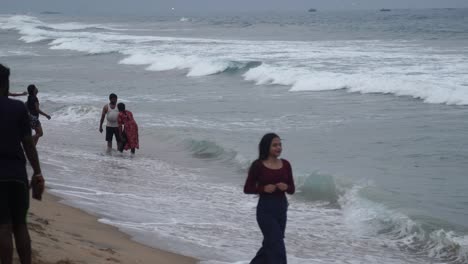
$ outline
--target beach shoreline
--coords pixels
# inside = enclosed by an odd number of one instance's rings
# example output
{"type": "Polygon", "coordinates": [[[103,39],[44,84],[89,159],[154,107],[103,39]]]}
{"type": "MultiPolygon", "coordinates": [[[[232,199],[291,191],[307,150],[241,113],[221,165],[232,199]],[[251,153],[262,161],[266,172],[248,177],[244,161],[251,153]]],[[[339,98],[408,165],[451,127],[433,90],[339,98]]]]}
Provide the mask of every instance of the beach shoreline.
{"type": "MultiPolygon", "coordinates": [[[[197,263],[196,259],[147,246],[132,240],[130,236],[120,231],[115,227],[98,222],[98,218],[79,209],[63,204],[60,198],[49,193],[44,193],[42,201],[31,199],[30,210],[28,214],[28,227],[31,235],[33,255],[33,264],[70,264],[87,263],[91,264],[98,263],[128,263],[153,264],[157,263],[176,264],[192,264],[197,263]]],[[[19,263],[15,252],[15,263],[19,263]]]]}

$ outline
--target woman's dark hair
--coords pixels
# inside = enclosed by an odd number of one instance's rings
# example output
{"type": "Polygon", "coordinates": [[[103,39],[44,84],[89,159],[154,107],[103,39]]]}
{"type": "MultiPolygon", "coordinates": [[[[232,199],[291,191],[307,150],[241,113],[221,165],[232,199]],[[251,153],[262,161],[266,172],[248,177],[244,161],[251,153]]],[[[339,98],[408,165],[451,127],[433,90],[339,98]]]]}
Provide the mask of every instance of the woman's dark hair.
{"type": "Polygon", "coordinates": [[[271,144],[274,138],[279,138],[279,136],[277,134],[273,133],[266,133],[262,138],[258,146],[259,150],[259,160],[265,160],[268,158],[271,144]]]}
{"type": "Polygon", "coordinates": [[[123,103],[119,103],[118,102],[117,107],[119,111],[120,112],[125,111],[125,104],[123,103]]]}
{"type": "Polygon", "coordinates": [[[36,87],[34,84],[30,84],[27,88],[28,94],[30,95],[34,95],[35,92],[37,88],[36,87]]]}

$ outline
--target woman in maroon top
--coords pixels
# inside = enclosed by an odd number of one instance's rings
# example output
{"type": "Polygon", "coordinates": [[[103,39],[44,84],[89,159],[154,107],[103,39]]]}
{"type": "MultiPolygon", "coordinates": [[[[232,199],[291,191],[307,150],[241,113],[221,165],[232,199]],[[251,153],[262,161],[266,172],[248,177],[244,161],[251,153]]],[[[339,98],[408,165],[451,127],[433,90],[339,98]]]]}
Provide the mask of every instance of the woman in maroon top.
{"type": "Polygon", "coordinates": [[[290,163],[284,159],[279,159],[282,149],[281,139],[275,133],[269,133],[264,135],[259,144],[259,158],[253,162],[249,170],[248,176],[244,188],[244,193],[249,194],[259,194],[259,199],[257,207],[257,221],[264,237],[262,246],[250,264],[287,264],[286,251],[284,241],[284,236],[287,218],[287,212],[288,202],[285,193],[292,194],[295,192],[295,187],[290,163]]]}

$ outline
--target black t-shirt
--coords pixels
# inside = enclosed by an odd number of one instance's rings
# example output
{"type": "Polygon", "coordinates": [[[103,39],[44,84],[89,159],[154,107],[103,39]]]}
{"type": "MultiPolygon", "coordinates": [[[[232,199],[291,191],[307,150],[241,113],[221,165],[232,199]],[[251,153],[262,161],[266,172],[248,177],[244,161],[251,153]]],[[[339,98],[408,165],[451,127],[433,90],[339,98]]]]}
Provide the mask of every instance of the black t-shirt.
{"type": "Polygon", "coordinates": [[[36,103],[39,103],[38,98],[35,96],[29,95],[26,103],[27,107],[28,110],[31,115],[35,116],[39,116],[39,114],[36,108],[36,103]]]}
{"type": "Polygon", "coordinates": [[[0,96],[0,181],[5,181],[18,180],[23,181],[27,180],[26,167],[26,161],[23,149],[20,141],[26,136],[31,136],[31,130],[29,118],[26,107],[21,101],[10,99],[5,96],[0,96]]]}

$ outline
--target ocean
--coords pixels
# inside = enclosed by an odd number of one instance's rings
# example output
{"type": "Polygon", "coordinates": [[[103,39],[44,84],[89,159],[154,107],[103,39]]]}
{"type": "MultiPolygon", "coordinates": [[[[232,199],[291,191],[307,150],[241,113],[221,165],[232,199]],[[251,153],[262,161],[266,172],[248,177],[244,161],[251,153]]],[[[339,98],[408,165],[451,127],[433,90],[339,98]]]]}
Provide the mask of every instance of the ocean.
{"type": "Polygon", "coordinates": [[[44,135],[37,144],[49,191],[63,198],[64,202],[98,216],[100,221],[117,227],[141,243],[199,258],[204,264],[225,263],[248,263],[261,245],[262,237],[255,219],[256,197],[242,194],[248,166],[257,157],[257,144],[264,133],[276,131],[283,139],[283,157],[291,162],[298,192],[289,198],[288,224],[285,238],[289,262],[293,264],[349,263],[439,263],[468,264],[468,52],[468,9],[428,9],[423,10],[361,11],[332,11],[203,15],[173,14],[165,16],[108,16],[96,17],[42,14],[0,14],[0,62],[12,68],[11,92],[22,92],[30,82],[38,86],[41,108],[53,117],[50,121],[42,117],[44,135]],[[140,129],[140,148],[134,157],[127,153],[107,152],[104,136],[98,132],[100,113],[110,93],[116,93],[134,115],[140,129]]]}

